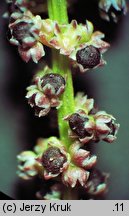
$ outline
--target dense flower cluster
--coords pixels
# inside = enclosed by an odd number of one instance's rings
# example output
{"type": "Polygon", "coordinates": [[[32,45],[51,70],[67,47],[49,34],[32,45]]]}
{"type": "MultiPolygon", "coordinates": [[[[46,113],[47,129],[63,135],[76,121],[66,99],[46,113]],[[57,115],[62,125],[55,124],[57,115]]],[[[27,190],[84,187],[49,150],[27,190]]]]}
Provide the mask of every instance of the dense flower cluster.
{"type": "Polygon", "coordinates": [[[65,117],[65,118],[69,123],[70,128],[71,130],[69,132],[69,136],[74,139],[78,138],[81,143],[85,144],[89,142],[89,141],[93,141],[97,142],[101,140],[103,140],[110,143],[114,141],[120,125],[115,123],[115,118],[111,115],[108,114],[104,111],[98,111],[94,109],[94,103],[93,99],[87,99],[87,97],[80,93],[79,93],[76,98],[75,103],[76,101],[76,112],[65,117]]]}
{"type": "MultiPolygon", "coordinates": [[[[100,174],[97,170],[93,169],[96,163],[97,157],[93,155],[88,151],[83,148],[83,144],[93,141],[97,142],[103,140],[108,142],[112,142],[116,139],[116,135],[120,124],[116,124],[114,117],[110,115],[103,111],[98,111],[94,109],[94,99],[87,99],[87,97],[80,93],[76,97],[75,101],[77,112],[68,116],[64,119],[69,121],[69,125],[71,130],[70,137],[74,139],[73,143],[70,146],[68,152],[65,146],[60,140],[55,137],[52,137],[48,139],[40,139],[38,143],[35,147],[34,152],[27,151],[22,153],[18,156],[18,160],[22,163],[18,166],[19,170],[18,172],[19,176],[25,179],[28,179],[35,175],[39,174],[43,178],[47,180],[59,176],[61,177],[63,183],[68,186],[75,187],[78,183],[85,188],[88,194],[96,195],[105,192],[107,189],[107,185],[106,181],[107,179],[107,175],[100,174]]],[[[51,84],[51,82],[48,83],[51,84]]]]}
{"type": "Polygon", "coordinates": [[[23,60],[27,62],[32,58],[33,61],[37,63],[45,54],[43,45],[59,50],[61,54],[68,56],[74,66],[79,66],[80,70],[83,72],[91,68],[94,68],[103,65],[105,62],[102,57],[102,54],[106,51],[109,46],[109,44],[103,41],[104,34],[100,32],[93,32],[93,26],[91,22],[87,21],[85,25],[81,24],[78,24],[76,20],[74,20],[69,24],[60,24],[56,21],[48,19],[42,19],[39,15],[35,16],[27,9],[26,4],[28,5],[28,2],[24,1],[20,4],[18,0],[15,3],[15,8],[17,5],[17,9],[13,13],[12,11],[9,27],[11,37],[10,40],[11,43],[18,46],[18,50],[23,60]]]}
{"type": "Polygon", "coordinates": [[[19,168],[18,174],[21,178],[26,179],[28,179],[35,175],[39,174],[41,177],[47,180],[56,177],[60,175],[62,180],[65,185],[70,185],[72,188],[76,186],[77,183],[79,183],[83,186],[85,185],[89,176],[89,171],[96,163],[97,157],[93,155],[93,157],[90,153],[90,152],[81,148],[82,147],[81,143],[77,141],[73,143],[70,147],[69,152],[68,153],[66,149],[61,141],[55,137],[52,137],[48,139],[40,139],[35,147],[34,152],[28,151],[22,152],[18,157],[19,164],[18,168],[19,168]]]}
{"type": "Polygon", "coordinates": [[[53,73],[48,67],[45,67],[44,70],[35,75],[34,79],[33,80],[33,85],[29,86],[27,89],[27,93],[26,97],[28,100],[28,102],[32,108],[33,106],[35,110],[35,114],[39,116],[39,117],[47,115],[51,108],[52,107],[56,107],[58,108],[61,104],[59,97],[64,92],[65,88],[65,80],[61,75],[53,73]]]}
{"type": "MultiPolygon", "coordinates": [[[[38,175],[42,178],[46,180],[57,177],[57,175],[64,184],[73,188],[79,183],[83,187],[84,187],[87,193],[93,196],[99,195],[105,193],[107,190],[107,174],[103,174],[94,168],[96,164],[97,158],[94,154],[92,156],[90,152],[83,148],[84,144],[88,143],[89,141],[93,141],[97,142],[101,140],[106,141],[110,143],[116,139],[116,135],[118,131],[119,125],[115,123],[115,118],[103,111],[97,111],[94,106],[94,99],[89,99],[81,93],[78,93],[75,99],[75,113],[69,115],[64,118],[69,122],[70,132],[69,130],[69,136],[73,139],[73,143],[66,149],[65,144],[55,137],[52,137],[48,139],[40,139],[34,149],[34,151],[26,151],[21,153],[18,157],[19,164],[18,169],[18,174],[21,178],[26,179],[32,178],[33,176],[38,175]]],[[[44,76],[42,71],[34,77],[34,81],[35,85],[32,85],[28,90],[27,96],[29,100],[29,103],[37,109],[37,113],[40,117],[48,112],[46,105],[41,98],[45,95],[51,100],[53,95],[55,96],[57,92],[62,92],[62,89],[60,85],[60,80],[62,81],[64,79],[58,77],[58,82],[53,81],[53,75],[58,76],[55,74],[48,73],[49,69],[45,67],[46,73],[44,76]],[[45,104],[41,107],[37,108],[38,102],[37,104],[38,99],[45,104]]],[[[41,198],[47,199],[57,199],[61,196],[60,191],[53,191],[53,189],[49,195],[49,193],[41,198]]],[[[40,199],[41,197],[40,191],[37,195],[40,199]]],[[[63,88],[64,91],[64,85],[63,88]]]]}

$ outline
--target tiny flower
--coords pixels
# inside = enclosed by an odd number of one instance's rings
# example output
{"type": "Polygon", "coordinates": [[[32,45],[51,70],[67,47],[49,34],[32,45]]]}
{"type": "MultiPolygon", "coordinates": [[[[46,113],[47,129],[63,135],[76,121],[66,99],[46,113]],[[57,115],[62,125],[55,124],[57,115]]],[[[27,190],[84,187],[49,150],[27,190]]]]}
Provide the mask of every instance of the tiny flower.
{"type": "Polygon", "coordinates": [[[32,46],[36,43],[38,37],[39,31],[39,30],[35,25],[33,17],[31,13],[29,12],[27,12],[23,14],[22,18],[18,19],[14,22],[9,24],[9,28],[12,36],[10,39],[10,42],[15,45],[20,45],[25,47],[32,46]]]}
{"type": "Polygon", "coordinates": [[[98,170],[97,169],[93,169],[90,171],[90,175],[88,180],[85,186],[87,193],[90,193],[88,194],[96,196],[100,195],[103,195],[107,190],[107,180],[109,176],[109,174],[102,173],[98,170]]]}
{"type": "Polygon", "coordinates": [[[30,32],[32,25],[33,27],[33,23],[31,22],[30,22],[19,20],[20,21],[10,26],[11,31],[12,35],[12,39],[9,41],[13,41],[16,40],[16,42],[19,46],[20,44],[23,45],[24,43],[24,46],[34,45],[36,41],[36,37],[35,39],[32,35],[31,37],[31,30],[30,32]],[[28,44],[27,38],[29,38],[31,44],[28,44]],[[27,40],[27,45],[26,43],[27,40]]]}
{"type": "Polygon", "coordinates": [[[63,172],[62,176],[62,180],[64,184],[68,186],[69,185],[73,188],[75,187],[77,183],[80,183],[81,186],[84,186],[85,184],[85,182],[87,182],[89,176],[89,172],[84,170],[84,169],[81,168],[73,165],[70,165],[66,171],[64,172],[63,172]]]}
{"type": "Polygon", "coordinates": [[[9,27],[11,38],[9,39],[11,44],[18,46],[18,49],[19,53],[24,61],[28,62],[31,58],[36,64],[41,58],[41,57],[45,55],[44,49],[42,44],[39,41],[39,34],[41,26],[41,20],[40,16],[38,16],[34,17],[29,11],[25,11],[22,16],[22,17],[17,19],[9,24],[9,27]]]}
{"type": "Polygon", "coordinates": [[[47,149],[43,154],[41,160],[41,162],[46,172],[45,173],[45,178],[47,178],[51,175],[57,175],[63,171],[63,167],[65,163],[67,160],[65,155],[61,153],[60,149],[56,147],[51,147],[47,149]]]}
{"type": "Polygon", "coordinates": [[[107,142],[112,143],[116,138],[117,133],[120,126],[120,125],[115,123],[115,119],[116,120],[112,115],[110,115],[103,111],[99,111],[101,112],[97,112],[94,116],[96,127],[96,138],[99,140],[103,140],[107,142]]]}
{"type": "Polygon", "coordinates": [[[90,141],[94,141],[97,142],[101,140],[103,140],[110,143],[114,141],[116,138],[117,133],[120,126],[120,125],[115,123],[115,118],[111,115],[108,114],[104,111],[99,111],[95,108],[93,99],[87,99],[87,96],[85,96],[81,93],[80,94],[79,92],[75,98],[75,110],[76,112],[69,115],[64,118],[64,120],[68,121],[70,129],[69,132],[69,136],[74,139],[79,139],[80,143],[86,144],[90,141]]]}
{"type": "Polygon", "coordinates": [[[44,177],[47,180],[51,178],[53,178],[59,175],[67,169],[70,159],[69,153],[66,152],[65,148],[60,141],[56,138],[52,137],[52,138],[47,140],[48,145],[45,151],[43,151],[42,155],[40,155],[37,159],[37,160],[40,164],[42,167],[40,171],[40,175],[44,177]]]}
{"type": "Polygon", "coordinates": [[[80,142],[84,143],[85,144],[89,142],[90,140],[94,140],[94,119],[92,118],[88,115],[82,110],[79,110],[79,111],[70,115],[66,117],[65,116],[65,120],[68,120],[71,131],[69,131],[69,135],[70,137],[76,139],[74,138],[78,138],[80,142]]]}
{"type": "Polygon", "coordinates": [[[111,18],[114,22],[117,22],[120,16],[123,14],[125,15],[127,12],[127,6],[125,0],[100,0],[99,3],[100,12],[100,16],[105,20],[110,21],[111,18]]]}
{"type": "Polygon", "coordinates": [[[35,108],[35,114],[39,116],[39,117],[44,116],[50,111],[51,107],[57,107],[61,104],[59,99],[60,95],[62,95],[65,89],[65,80],[61,75],[53,73],[52,72],[49,68],[46,67],[44,70],[45,71],[40,73],[42,74],[37,74],[34,78],[33,84],[34,82],[34,84],[27,88],[27,92],[28,90],[26,97],[28,99],[28,103],[33,107],[35,108]]]}
{"type": "Polygon", "coordinates": [[[18,51],[22,59],[26,62],[27,62],[31,59],[34,61],[32,62],[38,63],[38,62],[41,58],[42,57],[45,55],[44,49],[41,43],[37,42],[37,43],[30,48],[31,47],[25,48],[24,48],[21,46],[19,46],[18,51]]]}
{"type": "Polygon", "coordinates": [[[49,113],[50,109],[51,108],[50,103],[48,99],[43,93],[38,90],[36,85],[33,85],[29,87],[28,86],[27,91],[28,91],[26,97],[28,100],[28,102],[33,109],[34,106],[35,111],[35,115],[39,117],[47,115],[49,113]]]}
{"type": "Polygon", "coordinates": [[[90,69],[95,68],[99,66],[101,66],[105,64],[106,63],[103,59],[102,56],[105,51],[109,48],[109,44],[108,43],[103,41],[102,39],[104,38],[104,34],[101,33],[101,32],[95,31],[91,36],[90,40],[85,43],[81,44],[73,53],[71,53],[70,57],[73,61],[73,65],[76,67],[77,66],[79,67],[81,72],[84,72],[90,69]]]}
{"type": "Polygon", "coordinates": [[[45,75],[38,81],[38,82],[42,89],[44,93],[44,94],[48,96],[48,98],[52,98],[54,96],[59,96],[64,92],[65,84],[65,80],[61,75],[57,74],[50,73],[45,75]]]}
{"type": "Polygon", "coordinates": [[[26,180],[30,179],[34,176],[38,174],[37,169],[36,171],[36,167],[37,161],[35,160],[37,156],[36,155],[34,152],[30,151],[25,151],[23,152],[17,156],[18,162],[19,162],[17,174],[18,174],[18,176],[26,180]]]}
{"type": "Polygon", "coordinates": [[[77,94],[75,98],[75,107],[76,111],[81,110],[83,110],[87,115],[92,112],[95,108],[94,101],[95,100],[91,98],[89,99],[86,97],[88,96],[83,94],[85,93],[80,92],[78,93],[77,94]]]}
{"type": "Polygon", "coordinates": [[[73,188],[74,187],[79,183],[82,185],[80,186],[84,186],[89,176],[89,171],[86,170],[88,170],[95,166],[97,159],[97,157],[93,155],[94,156],[90,155],[90,152],[85,150],[81,148],[82,146],[80,142],[77,141],[72,144],[71,145],[69,149],[70,156],[71,158],[71,162],[67,169],[62,174],[62,180],[64,184],[69,185],[73,188]]]}
{"type": "Polygon", "coordinates": [[[82,146],[80,142],[77,141],[71,145],[69,150],[71,157],[72,162],[78,166],[81,167],[85,169],[90,169],[94,166],[95,166],[97,161],[97,157],[95,155],[91,155],[90,152],[81,148],[82,146]]]}

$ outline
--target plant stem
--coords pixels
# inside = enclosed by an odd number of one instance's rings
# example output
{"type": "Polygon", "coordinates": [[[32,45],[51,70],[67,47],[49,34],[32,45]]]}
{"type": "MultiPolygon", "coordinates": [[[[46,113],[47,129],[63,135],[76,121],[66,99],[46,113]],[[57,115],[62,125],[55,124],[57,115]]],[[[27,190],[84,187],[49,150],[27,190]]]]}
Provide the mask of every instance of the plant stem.
{"type": "MultiPolygon", "coordinates": [[[[67,58],[59,53],[59,51],[53,50],[52,51],[52,68],[54,73],[57,73],[61,75],[65,78],[66,78],[66,86],[65,91],[61,98],[62,104],[58,110],[58,122],[60,138],[63,142],[66,147],[68,148],[71,143],[71,141],[69,137],[68,136],[68,129],[69,127],[67,122],[63,120],[64,117],[74,112],[74,96],[72,79],[72,75],[70,70],[69,69],[69,62],[67,58]]],[[[68,22],[67,5],[66,0],[48,0],[48,11],[50,19],[52,19],[58,21],[59,24],[67,24],[68,22]]]]}

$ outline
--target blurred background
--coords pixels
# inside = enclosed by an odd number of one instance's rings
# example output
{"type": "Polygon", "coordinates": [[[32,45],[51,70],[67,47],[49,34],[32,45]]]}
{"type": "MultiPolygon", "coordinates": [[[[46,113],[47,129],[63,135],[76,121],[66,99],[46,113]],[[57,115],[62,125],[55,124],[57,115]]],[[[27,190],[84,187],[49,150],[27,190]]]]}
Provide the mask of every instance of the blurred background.
{"type": "MultiPolygon", "coordinates": [[[[118,24],[112,22],[110,23],[102,20],[99,15],[98,8],[96,0],[86,1],[80,0],[75,2],[69,15],[70,20],[74,18],[79,22],[85,23],[85,19],[92,21],[96,30],[100,30],[106,34],[105,40],[111,43],[111,47],[104,57],[107,62],[106,66],[98,69],[89,71],[84,74],[81,74],[77,71],[73,73],[74,84],[75,92],[80,91],[84,91],[89,97],[93,97],[100,110],[105,110],[116,117],[117,121],[121,125],[116,142],[112,144],[108,144],[104,142],[93,144],[93,151],[98,155],[98,162],[97,167],[103,171],[110,173],[109,186],[109,191],[104,199],[129,199],[129,13],[120,20],[118,24]]],[[[6,6],[5,1],[0,0],[0,5],[0,190],[15,199],[35,199],[35,193],[39,188],[39,180],[37,179],[26,182],[18,178],[16,174],[17,164],[16,155],[23,150],[32,149],[36,142],[37,138],[42,137],[48,137],[51,135],[58,135],[56,128],[52,127],[53,123],[51,115],[40,119],[34,116],[33,110],[29,107],[25,98],[26,88],[30,83],[30,81],[37,67],[37,65],[31,62],[27,64],[22,61],[17,52],[17,48],[10,45],[6,36],[8,21],[2,18],[2,14],[6,11],[6,6]]],[[[46,49],[47,54],[44,60],[49,62],[49,49],[46,49]]]]}

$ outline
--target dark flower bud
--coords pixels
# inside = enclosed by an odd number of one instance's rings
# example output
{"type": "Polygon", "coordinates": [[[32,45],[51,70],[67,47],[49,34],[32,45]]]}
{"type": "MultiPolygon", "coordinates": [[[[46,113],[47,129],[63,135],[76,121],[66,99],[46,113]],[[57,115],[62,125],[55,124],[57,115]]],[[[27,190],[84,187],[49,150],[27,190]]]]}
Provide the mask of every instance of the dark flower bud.
{"type": "MultiPolygon", "coordinates": [[[[41,87],[44,88],[44,87],[46,88],[47,84],[50,88],[51,86],[51,94],[53,94],[60,95],[64,89],[65,85],[65,79],[61,76],[59,74],[55,74],[52,73],[44,75],[41,79],[41,87]]],[[[49,96],[50,92],[47,92],[47,89],[46,92],[43,92],[47,95],[48,94],[49,96]]]]}
{"type": "Polygon", "coordinates": [[[32,23],[24,22],[26,21],[22,21],[18,23],[13,27],[12,33],[13,37],[21,43],[23,39],[30,36],[30,31],[29,33],[31,26],[32,28],[32,23]]]}
{"type": "Polygon", "coordinates": [[[80,50],[79,49],[76,55],[77,61],[77,63],[81,64],[84,68],[84,69],[89,68],[93,68],[98,65],[100,64],[101,56],[99,49],[91,45],[90,46],[86,46],[86,47],[80,50]]]}
{"type": "Polygon", "coordinates": [[[56,147],[50,147],[50,148],[46,150],[43,154],[41,161],[42,161],[42,164],[48,173],[56,174],[60,173],[60,169],[64,167],[63,166],[66,161],[67,160],[65,155],[61,153],[60,149],[56,147]]]}
{"type": "Polygon", "coordinates": [[[107,189],[107,179],[109,175],[107,174],[105,174],[96,169],[92,169],[90,173],[89,179],[88,180],[86,186],[85,186],[88,193],[92,195],[101,195],[105,193],[107,189]]]}
{"type": "Polygon", "coordinates": [[[76,133],[80,138],[83,138],[87,136],[91,136],[90,135],[87,131],[86,132],[85,123],[89,121],[90,120],[86,117],[79,115],[81,114],[75,113],[71,115],[69,119],[69,125],[72,131],[76,133]]]}

